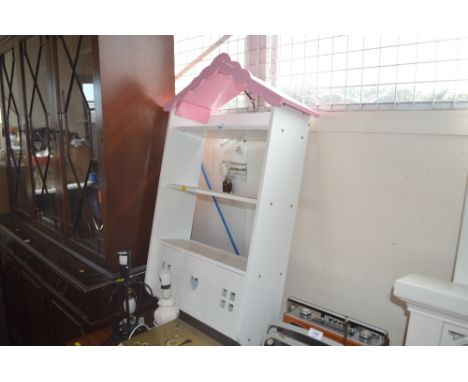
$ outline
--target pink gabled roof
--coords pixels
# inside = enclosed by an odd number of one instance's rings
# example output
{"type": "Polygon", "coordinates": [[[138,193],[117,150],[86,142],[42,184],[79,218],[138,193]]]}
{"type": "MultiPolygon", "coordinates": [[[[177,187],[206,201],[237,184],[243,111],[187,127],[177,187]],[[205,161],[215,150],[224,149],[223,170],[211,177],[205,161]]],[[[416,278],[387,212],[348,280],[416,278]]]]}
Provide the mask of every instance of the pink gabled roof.
{"type": "Polygon", "coordinates": [[[273,106],[287,105],[295,109],[315,117],[319,117],[319,113],[298,102],[291,97],[277,90],[251,74],[248,70],[242,68],[239,63],[231,60],[228,54],[222,53],[215,58],[211,64],[207,67],[185,88],[164,105],[164,110],[169,111],[176,107],[176,114],[201,123],[206,123],[214,112],[226,103],[244,91],[257,95],[262,96],[267,103],[273,106]]]}

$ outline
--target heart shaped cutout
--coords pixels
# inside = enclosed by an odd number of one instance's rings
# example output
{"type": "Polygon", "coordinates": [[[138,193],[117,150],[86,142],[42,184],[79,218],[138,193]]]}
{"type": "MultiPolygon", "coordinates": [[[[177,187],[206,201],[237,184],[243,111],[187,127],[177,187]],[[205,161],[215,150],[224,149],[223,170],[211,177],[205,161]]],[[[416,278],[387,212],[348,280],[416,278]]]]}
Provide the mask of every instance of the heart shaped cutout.
{"type": "Polygon", "coordinates": [[[199,279],[193,276],[191,276],[191,284],[192,290],[194,290],[198,287],[199,281],[199,279]]]}

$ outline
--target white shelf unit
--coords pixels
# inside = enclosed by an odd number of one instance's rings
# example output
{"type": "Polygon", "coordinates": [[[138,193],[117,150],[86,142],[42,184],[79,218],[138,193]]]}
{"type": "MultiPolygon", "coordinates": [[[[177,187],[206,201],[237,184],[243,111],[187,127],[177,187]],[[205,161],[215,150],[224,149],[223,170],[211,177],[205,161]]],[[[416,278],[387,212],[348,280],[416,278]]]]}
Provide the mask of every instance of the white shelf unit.
{"type": "Polygon", "coordinates": [[[213,115],[207,124],[200,124],[178,116],[172,111],[170,116],[162,165],[152,231],[146,275],[146,281],[159,297],[159,271],[164,267],[170,267],[173,275],[173,290],[176,302],[180,309],[243,345],[258,345],[269,324],[280,319],[282,300],[292,238],[308,136],[308,115],[287,106],[276,106],[269,112],[230,113],[213,115]],[[258,191],[255,198],[207,190],[200,187],[200,173],[205,139],[214,138],[261,140],[266,144],[262,167],[258,175],[258,191]],[[246,257],[238,256],[225,250],[201,243],[192,239],[194,217],[197,198],[211,196],[219,200],[237,203],[248,209],[255,208],[249,249],[246,257]]]}

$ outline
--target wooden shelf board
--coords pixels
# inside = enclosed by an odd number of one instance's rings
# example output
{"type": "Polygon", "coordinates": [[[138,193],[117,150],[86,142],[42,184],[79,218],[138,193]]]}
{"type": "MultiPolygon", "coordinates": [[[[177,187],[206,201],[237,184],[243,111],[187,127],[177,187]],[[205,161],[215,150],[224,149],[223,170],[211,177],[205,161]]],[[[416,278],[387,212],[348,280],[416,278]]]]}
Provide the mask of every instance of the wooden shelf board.
{"type": "Polygon", "coordinates": [[[207,190],[195,187],[175,184],[168,184],[168,187],[181,191],[186,192],[203,195],[212,196],[222,199],[227,199],[249,204],[257,205],[257,199],[228,193],[218,192],[207,190]]]}
{"type": "Polygon", "coordinates": [[[198,136],[205,135],[209,138],[223,138],[255,140],[266,140],[269,129],[269,126],[221,126],[223,127],[210,125],[211,126],[179,126],[175,128],[178,131],[186,133],[198,135],[198,136]]]}

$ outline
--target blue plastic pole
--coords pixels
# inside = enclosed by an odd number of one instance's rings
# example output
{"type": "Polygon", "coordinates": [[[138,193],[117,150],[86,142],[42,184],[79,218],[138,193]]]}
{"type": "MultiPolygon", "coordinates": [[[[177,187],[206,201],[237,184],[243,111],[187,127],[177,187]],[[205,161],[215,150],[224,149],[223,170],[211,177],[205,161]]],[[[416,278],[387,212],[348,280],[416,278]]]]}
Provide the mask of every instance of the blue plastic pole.
{"type": "MultiPolygon", "coordinates": [[[[232,246],[234,251],[236,255],[240,255],[240,254],[234,239],[230,231],[229,227],[219,204],[216,197],[212,196],[215,206],[221,219],[232,246]]],[[[212,190],[212,188],[207,174],[203,164],[202,163],[201,168],[202,172],[207,185],[209,190],[212,190]]]]}

